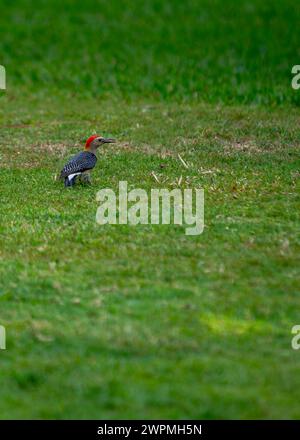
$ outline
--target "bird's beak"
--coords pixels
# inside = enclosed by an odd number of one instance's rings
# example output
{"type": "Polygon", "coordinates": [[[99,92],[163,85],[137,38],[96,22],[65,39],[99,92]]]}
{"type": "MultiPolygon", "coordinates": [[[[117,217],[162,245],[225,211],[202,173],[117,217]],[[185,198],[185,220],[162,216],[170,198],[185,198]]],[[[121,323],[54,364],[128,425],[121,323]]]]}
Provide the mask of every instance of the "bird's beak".
{"type": "Polygon", "coordinates": [[[111,138],[102,138],[102,142],[105,143],[115,143],[116,141],[115,139],[111,138]]]}

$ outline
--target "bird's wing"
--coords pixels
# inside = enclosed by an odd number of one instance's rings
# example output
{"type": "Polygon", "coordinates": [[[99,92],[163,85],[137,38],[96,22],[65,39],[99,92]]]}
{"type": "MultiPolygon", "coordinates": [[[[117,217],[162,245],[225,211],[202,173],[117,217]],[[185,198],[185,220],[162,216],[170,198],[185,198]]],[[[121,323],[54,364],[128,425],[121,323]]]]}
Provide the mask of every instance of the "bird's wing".
{"type": "Polygon", "coordinates": [[[81,152],[72,158],[70,160],[64,167],[61,172],[60,177],[63,178],[68,176],[71,174],[83,172],[91,169],[95,167],[97,160],[97,158],[93,153],[85,151],[81,152]]]}

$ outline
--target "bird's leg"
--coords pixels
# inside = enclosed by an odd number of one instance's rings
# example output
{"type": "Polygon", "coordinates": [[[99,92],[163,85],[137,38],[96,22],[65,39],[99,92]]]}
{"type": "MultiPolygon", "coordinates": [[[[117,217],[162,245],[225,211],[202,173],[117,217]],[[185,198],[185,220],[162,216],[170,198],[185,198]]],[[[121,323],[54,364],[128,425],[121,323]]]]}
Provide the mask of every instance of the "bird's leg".
{"type": "Polygon", "coordinates": [[[87,171],[85,172],[83,172],[81,176],[81,182],[87,184],[91,184],[91,177],[89,172],[87,171]]]}

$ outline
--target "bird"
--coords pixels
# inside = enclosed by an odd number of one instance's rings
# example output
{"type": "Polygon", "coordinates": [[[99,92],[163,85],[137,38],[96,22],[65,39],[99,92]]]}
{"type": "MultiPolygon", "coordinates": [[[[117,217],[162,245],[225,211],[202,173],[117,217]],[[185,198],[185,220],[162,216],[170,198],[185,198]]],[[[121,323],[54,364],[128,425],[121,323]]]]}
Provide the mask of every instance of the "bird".
{"type": "Polygon", "coordinates": [[[61,171],[60,175],[60,179],[64,180],[65,187],[71,187],[75,185],[77,178],[78,178],[85,183],[91,183],[90,172],[95,166],[97,162],[96,152],[99,147],[104,144],[110,143],[114,143],[115,139],[110,138],[106,138],[99,135],[91,135],[86,141],[84,150],[73,157],[67,162],[61,171]]]}

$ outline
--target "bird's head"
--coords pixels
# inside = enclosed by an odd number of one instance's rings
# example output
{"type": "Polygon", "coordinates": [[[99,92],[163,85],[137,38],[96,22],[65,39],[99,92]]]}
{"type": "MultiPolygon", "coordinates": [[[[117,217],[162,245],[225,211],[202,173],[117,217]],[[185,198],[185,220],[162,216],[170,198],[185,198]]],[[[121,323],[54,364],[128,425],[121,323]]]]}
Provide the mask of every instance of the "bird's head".
{"type": "Polygon", "coordinates": [[[106,138],[99,135],[91,135],[87,140],[85,146],[85,150],[92,151],[90,152],[95,152],[101,145],[115,142],[115,139],[110,138],[106,138]]]}

